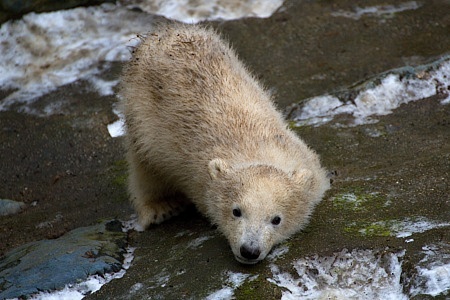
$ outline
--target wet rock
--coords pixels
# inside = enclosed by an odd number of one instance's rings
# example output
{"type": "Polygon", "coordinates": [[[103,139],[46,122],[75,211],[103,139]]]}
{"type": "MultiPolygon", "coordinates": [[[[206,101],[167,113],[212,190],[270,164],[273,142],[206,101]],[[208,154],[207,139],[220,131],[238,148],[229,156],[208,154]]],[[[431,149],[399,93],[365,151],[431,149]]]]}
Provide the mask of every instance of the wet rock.
{"type": "MultiPolygon", "coordinates": [[[[153,299],[156,295],[156,299],[209,299],[226,299],[218,295],[233,295],[233,290],[246,280],[251,280],[250,275],[260,274],[260,278],[264,278],[264,264],[259,264],[251,267],[240,265],[235,259],[226,239],[191,207],[188,211],[178,217],[168,221],[162,226],[155,226],[143,232],[130,234],[130,240],[136,248],[132,265],[122,278],[104,286],[100,290],[85,297],[86,300],[99,299],[153,299]],[[239,276],[241,280],[234,278],[239,276]]],[[[259,299],[276,299],[270,295],[259,299]]]]}
{"type": "Polygon", "coordinates": [[[4,199],[0,199],[0,216],[4,216],[16,214],[23,210],[26,206],[25,203],[12,200],[4,199]]]}
{"type": "MultiPolygon", "coordinates": [[[[286,273],[287,284],[304,276],[294,269],[293,262],[314,262],[307,275],[312,278],[324,278],[317,263],[334,266],[341,262],[333,260],[343,249],[372,258],[369,262],[382,267],[369,270],[386,271],[388,280],[392,278],[389,271],[401,263],[402,272],[401,279],[405,296],[411,299],[422,299],[438,293],[443,300],[450,290],[447,283],[450,260],[448,255],[449,227],[436,227],[421,231],[411,231],[411,236],[399,238],[393,229],[411,220],[439,222],[448,222],[450,209],[448,177],[450,168],[450,105],[442,105],[442,99],[448,90],[448,85],[442,84],[433,97],[402,105],[390,114],[377,118],[378,123],[347,127],[335,126],[342,121],[337,118],[325,125],[317,127],[305,126],[294,128],[321,157],[327,167],[335,172],[333,187],[317,208],[308,227],[275,250],[268,259],[255,266],[241,266],[235,260],[224,237],[212,229],[207,221],[196,215],[185,215],[141,233],[129,233],[130,245],[137,248],[132,266],[121,279],[112,281],[84,299],[200,299],[210,295],[226,295],[240,299],[280,299],[287,291],[274,276],[286,273]],[[434,274],[440,280],[441,288],[436,290],[426,286],[429,276],[434,274]],[[389,257],[404,250],[406,254],[389,265],[389,257]],[[281,271],[275,274],[273,265],[281,271]]],[[[421,8],[400,13],[394,17],[367,16],[358,20],[333,16],[332,12],[353,10],[356,2],[345,0],[331,4],[326,1],[286,1],[284,7],[272,18],[221,22],[215,25],[232,43],[239,55],[273,92],[281,107],[311,97],[342,90],[342,101],[353,101],[360,91],[374,88],[385,76],[371,82],[365,79],[381,72],[411,64],[413,69],[397,69],[402,78],[427,78],[427,68],[422,72],[415,66],[428,63],[449,50],[447,0],[423,2],[421,8]],[[371,85],[351,85],[358,80],[371,85]]],[[[38,118],[11,112],[1,112],[0,151],[3,159],[1,195],[20,194],[25,182],[28,188],[27,199],[39,199],[40,206],[24,212],[24,218],[0,218],[0,250],[34,239],[41,239],[48,231],[34,227],[60,211],[64,216],[64,226],[72,228],[92,223],[95,219],[130,214],[126,193],[126,171],[120,139],[111,139],[101,120],[108,115],[115,97],[106,98],[89,91],[84,82],[65,86],[42,98],[47,104],[62,99],[70,99],[70,113],[44,118],[38,118]],[[70,169],[75,176],[61,176],[56,182],[50,179],[70,169]]],[[[13,282],[4,280],[21,262],[17,253],[15,260],[9,255],[0,262],[0,294],[12,291],[13,282]]],[[[87,259],[81,256],[92,256],[86,251],[77,253],[76,260],[87,259]]],[[[63,271],[54,269],[61,276],[73,271],[68,267],[63,271]]],[[[376,0],[372,4],[385,4],[389,2],[376,0]]],[[[311,288],[301,285],[302,290],[307,293],[311,288]]]]}
{"type": "Polygon", "coordinates": [[[364,294],[371,299],[385,299],[387,295],[395,294],[396,299],[424,299],[425,295],[447,295],[449,288],[447,279],[450,262],[448,254],[449,224],[448,180],[450,144],[448,122],[450,106],[441,104],[441,94],[403,105],[388,115],[378,117],[378,123],[345,127],[336,125],[340,119],[319,127],[305,126],[294,128],[321,156],[326,166],[335,173],[333,187],[315,211],[307,228],[276,248],[264,261],[251,267],[239,265],[235,260],[224,237],[209,227],[207,221],[191,215],[185,215],[140,233],[130,235],[130,244],[136,247],[134,264],[121,279],[107,284],[98,292],[89,295],[84,299],[145,299],[156,297],[167,299],[232,299],[279,299],[283,296],[302,299],[314,293],[320,299],[330,297],[345,299],[364,294]],[[401,124],[394,130],[387,130],[393,124],[401,124]],[[413,278],[410,282],[402,281],[401,278],[413,278]],[[299,266],[309,266],[306,273],[299,266]],[[434,280],[439,280],[438,285],[432,286],[434,280]],[[416,268],[407,266],[420,266],[418,275],[416,268]]]}
{"type": "Polygon", "coordinates": [[[10,251],[0,262],[0,299],[6,299],[27,296],[42,291],[62,289],[65,285],[84,280],[89,276],[95,274],[102,275],[109,272],[115,272],[121,269],[126,243],[126,234],[121,231],[120,221],[115,221],[103,222],[94,226],[78,228],[55,240],[44,240],[30,243],[10,251]]]}

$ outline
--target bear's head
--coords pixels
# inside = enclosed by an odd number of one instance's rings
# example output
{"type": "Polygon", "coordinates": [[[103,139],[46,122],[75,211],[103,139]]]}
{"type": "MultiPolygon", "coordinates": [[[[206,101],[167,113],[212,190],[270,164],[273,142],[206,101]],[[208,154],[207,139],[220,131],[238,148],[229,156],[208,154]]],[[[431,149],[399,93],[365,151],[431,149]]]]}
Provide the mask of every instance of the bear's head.
{"type": "Polygon", "coordinates": [[[319,202],[328,186],[322,175],[307,169],[302,169],[287,173],[273,166],[261,164],[231,167],[222,159],[213,159],[209,164],[209,172],[211,179],[207,204],[208,214],[212,221],[216,223],[229,242],[236,259],[241,263],[253,264],[265,258],[273,246],[303,228],[307,222],[315,204],[319,202]]]}

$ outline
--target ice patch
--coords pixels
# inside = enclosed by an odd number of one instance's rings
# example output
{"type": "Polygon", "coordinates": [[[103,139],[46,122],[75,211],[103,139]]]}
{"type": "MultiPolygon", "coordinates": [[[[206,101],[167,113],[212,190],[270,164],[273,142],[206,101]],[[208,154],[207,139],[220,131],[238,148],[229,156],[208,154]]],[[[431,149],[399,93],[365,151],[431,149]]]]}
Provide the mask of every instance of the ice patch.
{"type": "Polygon", "coordinates": [[[122,278],[127,270],[130,266],[132,261],[134,258],[133,254],[135,249],[134,247],[127,247],[127,253],[124,254],[124,261],[122,266],[122,270],[118,272],[110,274],[106,274],[103,276],[95,275],[88,277],[86,281],[80,283],[67,285],[64,289],[58,291],[50,292],[43,292],[33,295],[29,300],[76,300],[83,299],[87,295],[94,293],[99,290],[103,285],[108,283],[114,279],[122,278]]]}
{"type": "Polygon", "coordinates": [[[414,10],[420,8],[423,4],[419,4],[415,1],[406,2],[396,5],[385,5],[371,6],[362,8],[360,7],[356,7],[353,12],[351,11],[340,10],[336,12],[332,12],[331,15],[335,17],[344,17],[353,19],[358,20],[365,15],[378,17],[383,16],[391,16],[396,13],[405,11],[410,10],[414,10]]]}
{"type": "MultiPolygon", "coordinates": [[[[134,258],[134,252],[136,248],[134,247],[127,247],[127,251],[124,255],[124,261],[122,266],[123,270],[128,270],[131,265],[132,262],[134,258]]],[[[121,274],[123,275],[119,277],[115,277],[115,278],[119,278],[123,277],[124,274],[121,274]]]]}
{"type": "Polygon", "coordinates": [[[132,215],[130,220],[126,221],[122,221],[122,232],[127,232],[131,230],[135,230],[139,232],[141,232],[145,230],[145,229],[140,226],[138,222],[138,219],[136,215],[132,215]]]}
{"type": "MultiPolygon", "coordinates": [[[[171,278],[171,275],[167,269],[163,267],[162,271],[155,275],[150,278],[149,283],[145,285],[145,289],[150,289],[165,288],[169,282],[171,278]]],[[[144,285],[143,284],[140,288],[144,287],[144,285]]],[[[157,262],[157,260],[154,261],[157,262]]]]}
{"type": "Polygon", "coordinates": [[[284,273],[273,263],[270,268],[274,277],[267,280],[284,289],[281,300],[294,299],[393,299],[409,299],[403,292],[403,287],[400,280],[402,270],[400,259],[404,255],[404,251],[397,253],[377,253],[370,250],[354,250],[350,252],[346,249],[329,257],[323,257],[315,256],[298,260],[293,263],[298,276],[294,276],[288,273],[284,273]]]}
{"type": "Polygon", "coordinates": [[[191,241],[188,243],[187,248],[194,249],[198,248],[206,241],[212,238],[212,236],[206,235],[208,236],[203,236],[195,239],[191,241]]]}
{"type": "Polygon", "coordinates": [[[131,286],[130,290],[130,294],[134,294],[138,291],[144,287],[145,286],[141,283],[137,283],[135,284],[132,286],[131,286]]]}
{"type": "Polygon", "coordinates": [[[442,223],[434,221],[428,220],[425,218],[418,218],[416,219],[407,219],[397,225],[393,225],[391,229],[394,233],[397,238],[403,238],[408,237],[416,233],[421,233],[432,229],[446,227],[450,226],[450,223],[442,223]]]}
{"type": "Polygon", "coordinates": [[[108,125],[107,124],[107,128],[109,133],[111,137],[119,137],[125,135],[124,122],[123,118],[118,120],[108,125]]]}
{"type": "Polygon", "coordinates": [[[450,94],[447,87],[450,86],[450,58],[448,57],[432,64],[421,67],[411,71],[411,68],[395,70],[381,76],[381,80],[373,80],[361,85],[363,87],[356,90],[356,97],[349,100],[344,96],[330,95],[320,96],[308,99],[303,103],[297,106],[295,105],[290,108],[290,116],[297,126],[308,125],[318,126],[329,122],[338,115],[343,114],[349,114],[353,116],[353,123],[349,125],[357,125],[377,122],[371,116],[387,115],[402,104],[438,95],[446,96],[440,103],[445,104],[450,104],[450,94]]]}
{"type": "Polygon", "coordinates": [[[446,222],[440,222],[429,220],[423,217],[417,218],[407,218],[403,220],[391,220],[374,222],[369,224],[363,225],[364,228],[357,230],[360,234],[368,236],[394,236],[398,238],[404,238],[412,236],[413,234],[426,232],[426,231],[438,228],[449,227],[450,223],[446,222]]]}
{"type": "Polygon", "coordinates": [[[217,291],[212,294],[211,294],[204,299],[208,300],[225,300],[232,299],[232,298],[234,294],[234,289],[230,287],[224,287],[224,288],[217,291]]]}
{"type": "Polygon", "coordinates": [[[107,125],[107,128],[109,133],[111,137],[118,137],[122,136],[126,134],[125,119],[125,118],[122,112],[117,109],[114,108],[113,111],[119,118],[118,120],[112,123],[107,125]]]}
{"type": "Polygon", "coordinates": [[[420,293],[430,295],[434,297],[443,293],[448,294],[448,290],[450,289],[450,263],[444,265],[427,268],[423,268],[419,267],[417,268],[418,274],[425,282],[425,289],[420,293]]]}
{"type": "Polygon", "coordinates": [[[48,228],[53,228],[54,226],[54,225],[63,220],[63,216],[61,213],[57,213],[55,217],[51,220],[49,221],[45,221],[40,223],[35,226],[35,228],[39,229],[48,228]]]}
{"type": "Polygon", "coordinates": [[[186,236],[190,236],[194,234],[192,231],[188,230],[184,230],[179,232],[175,235],[176,238],[186,236]]]}
{"type": "Polygon", "coordinates": [[[118,81],[106,81],[95,76],[100,72],[100,62],[125,61],[132,57],[128,48],[137,45],[136,33],[149,31],[153,17],[148,15],[136,13],[125,8],[111,4],[104,4],[96,7],[78,8],[42,14],[31,13],[26,15],[21,20],[12,20],[5,23],[0,27],[0,58],[0,89],[12,92],[0,102],[0,111],[13,108],[27,112],[27,104],[63,85],[69,84],[81,79],[85,79],[92,83],[94,89],[102,95],[113,95],[113,88],[118,81]]]}
{"type": "Polygon", "coordinates": [[[206,297],[206,300],[229,300],[234,299],[234,290],[243,284],[245,280],[249,279],[250,280],[255,280],[258,276],[259,275],[251,276],[248,274],[228,272],[226,274],[228,278],[226,280],[226,285],[221,289],[211,294],[206,297]]]}
{"type": "Polygon", "coordinates": [[[425,256],[416,268],[417,272],[417,277],[415,278],[410,292],[413,297],[419,294],[423,294],[430,295],[434,297],[441,294],[448,295],[450,288],[450,245],[441,243],[437,245],[429,245],[422,248],[425,256]]]}
{"type": "Polygon", "coordinates": [[[119,80],[113,80],[109,81],[105,80],[102,79],[97,76],[92,76],[89,80],[96,91],[102,96],[107,96],[114,95],[115,93],[113,89],[119,82],[119,80]]]}
{"type": "Polygon", "coordinates": [[[325,96],[320,96],[309,99],[303,106],[300,112],[294,119],[297,123],[297,125],[302,125],[306,124],[311,125],[319,125],[327,123],[332,120],[333,120],[334,116],[341,114],[352,114],[355,110],[355,106],[351,104],[345,104],[335,96],[327,95],[323,95],[325,96]]]}
{"type": "Polygon", "coordinates": [[[166,287],[166,286],[170,279],[170,275],[163,271],[162,273],[158,275],[159,277],[157,281],[157,286],[151,286],[150,288],[162,287],[162,288],[166,287]]]}
{"type": "Polygon", "coordinates": [[[207,20],[230,20],[248,17],[254,17],[265,18],[269,17],[283,4],[283,0],[262,0],[258,1],[250,0],[234,0],[232,1],[226,0],[160,0],[138,1],[130,0],[125,2],[131,7],[138,7],[144,11],[163,16],[167,18],[172,19],[191,24],[207,20]]]}
{"type": "Polygon", "coordinates": [[[273,262],[284,255],[288,252],[289,252],[289,248],[285,245],[280,245],[276,247],[267,255],[267,259],[273,262]]]}
{"type": "Polygon", "coordinates": [[[98,291],[103,284],[104,279],[96,275],[91,277],[86,281],[80,284],[66,286],[63,290],[58,291],[50,293],[42,292],[38,294],[31,297],[30,300],[79,300],[85,298],[83,297],[91,292],[98,291]]]}

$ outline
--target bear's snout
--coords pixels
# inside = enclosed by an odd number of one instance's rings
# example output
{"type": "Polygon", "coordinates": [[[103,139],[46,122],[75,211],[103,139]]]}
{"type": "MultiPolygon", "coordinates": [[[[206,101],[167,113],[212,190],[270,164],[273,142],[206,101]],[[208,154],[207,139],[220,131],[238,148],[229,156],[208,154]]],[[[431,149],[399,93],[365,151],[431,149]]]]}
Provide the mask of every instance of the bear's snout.
{"type": "Polygon", "coordinates": [[[255,260],[259,258],[261,252],[259,248],[250,247],[246,245],[242,245],[240,248],[240,253],[243,258],[250,260],[255,260]]]}

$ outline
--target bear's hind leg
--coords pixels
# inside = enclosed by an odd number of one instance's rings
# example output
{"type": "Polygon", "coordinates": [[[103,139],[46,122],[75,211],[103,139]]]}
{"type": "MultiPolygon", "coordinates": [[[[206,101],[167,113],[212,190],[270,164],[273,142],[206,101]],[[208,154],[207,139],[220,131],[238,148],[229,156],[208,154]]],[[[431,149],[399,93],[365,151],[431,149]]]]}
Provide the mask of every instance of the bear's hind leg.
{"type": "Polygon", "coordinates": [[[138,222],[142,229],[145,229],[152,224],[158,224],[180,213],[184,210],[188,203],[186,199],[178,196],[174,190],[160,179],[159,180],[158,176],[149,170],[132,155],[128,154],[129,172],[128,184],[131,201],[138,215],[138,222]]]}

